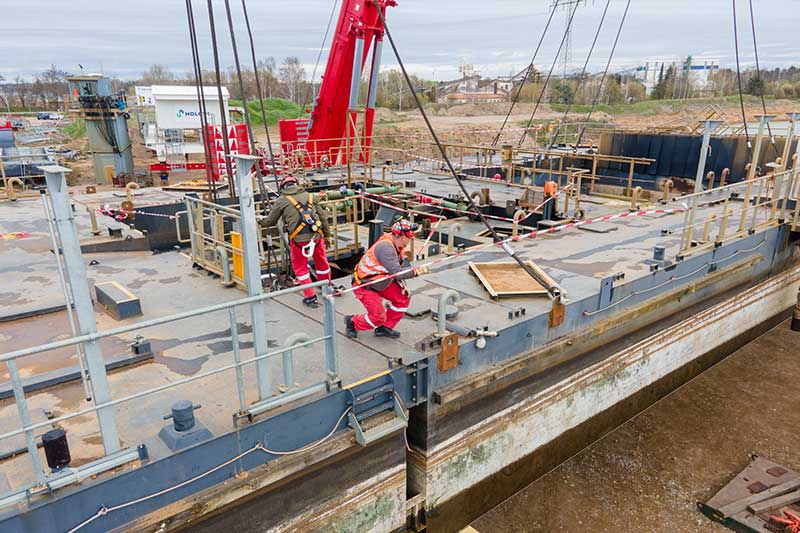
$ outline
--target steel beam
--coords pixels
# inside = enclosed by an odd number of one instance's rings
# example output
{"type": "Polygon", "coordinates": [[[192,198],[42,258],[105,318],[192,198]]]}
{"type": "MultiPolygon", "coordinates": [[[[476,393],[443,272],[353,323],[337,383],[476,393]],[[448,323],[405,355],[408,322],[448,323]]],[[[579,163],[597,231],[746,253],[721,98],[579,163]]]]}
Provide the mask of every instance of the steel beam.
{"type": "MultiPolygon", "coordinates": [[[[759,126],[755,146],[753,150],[750,166],[747,177],[747,183],[738,231],[743,232],[746,222],[747,214],[752,193],[753,180],[755,176],[761,149],[763,142],[764,132],[765,128],[774,115],[757,115],[759,122],[759,126]]],[[[754,209],[757,209],[757,205],[754,209]]]]}
{"type": "MultiPolygon", "coordinates": [[[[240,217],[245,282],[249,296],[257,296],[262,294],[261,275],[258,240],[259,236],[258,225],[256,219],[253,180],[250,169],[260,158],[248,155],[234,155],[236,166],[236,184],[239,195],[240,217]]],[[[256,356],[267,354],[267,339],[266,320],[263,301],[250,303],[254,352],[256,356]]],[[[256,361],[256,372],[260,399],[264,400],[271,396],[269,365],[267,359],[256,361]]]]}
{"type": "Polygon", "coordinates": [[[366,108],[374,108],[376,100],[377,87],[380,71],[382,48],[383,41],[379,39],[375,39],[375,46],[373,50],[373,57],[367,104],[366,108]]]}
{"type": "MultiPolygon", "coordinates": [[[[80,249],[80,243],[73,219],[65,173],[71,171],[64,167],[53,165],[42,167],[51,201],[55,223],[60,237],[65,269],[73,300],[80,333],[84,335],[96,333],[97,327],[84,264],[80,249]]],[[[94,405],[108,403],[111,399],[105,365],[99,344],[96,340],[83,342],[83,347],[92,388],[94,405]]],[[[109,406],[98,410],[97,413],[105,454],[110,454],[120,450],[120,442],[115,417],[114,408],[109,406]]]]}
{"type": "Polygon", "coordinates": [[[365,41],[363,37],[358,37],[355,42],[355,47],[353,61],[353,66],[350,89],[349,102],[349,109],[354,111],[358,106],[358,101],[362,67],[365,41]]]}
{"type": "Polygon", "coordinates": [[[702,123],[704,130],[703,139],[695,182],[694,193],[701,192],[704,190],[703,181],[708,153],[711,133],[723,122],[715,120],[705,120],[700,122],[702,123]]]}

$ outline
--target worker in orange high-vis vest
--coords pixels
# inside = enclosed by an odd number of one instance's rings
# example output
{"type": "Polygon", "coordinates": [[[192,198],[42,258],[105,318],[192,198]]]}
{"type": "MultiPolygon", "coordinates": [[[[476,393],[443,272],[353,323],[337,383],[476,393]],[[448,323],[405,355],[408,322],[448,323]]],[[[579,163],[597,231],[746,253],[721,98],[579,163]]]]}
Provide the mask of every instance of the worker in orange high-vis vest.
{"type": "Polygon", "coordinates": [[[404,218],[393,224],[390,233],[382,236],[364,255],[356,267],[353,278],[354,294],[361,302],[367,311],[365,314],[345,316],[346,335],[352,338],[358,337],[358,331],[373,330],[375,335],[392,338],[400,337],[400,333],[393,329],[402,318],[410,302],[410,297],[403,285],[403,280],[429,272],[429,268],[422,266],[403,272],[404,251],[414,237],[416,226],[404,218]],[[385,309],[383,300],[388,300],[388,305],[385,309]]]}
{"type": "MultiPolygon", "coordinates": [[[[281,195],[273,203],[270,211],[262,224],[268,227],[276,225],[280,216],[289,234],[292,267],[297,281],[302,285],[312,283],[308,262],[313,259],[317,280],[331,280],[331,272],[326,250],[329,244],[330,236],[327,211],[314,202],[314,195],[300,187],[296,178],[289,174],[280,181],[281,195]]],[[[303,304],[312,308],[318,308],[319,302],[313,288],[308,288],[303,291],[303,304]]]]}

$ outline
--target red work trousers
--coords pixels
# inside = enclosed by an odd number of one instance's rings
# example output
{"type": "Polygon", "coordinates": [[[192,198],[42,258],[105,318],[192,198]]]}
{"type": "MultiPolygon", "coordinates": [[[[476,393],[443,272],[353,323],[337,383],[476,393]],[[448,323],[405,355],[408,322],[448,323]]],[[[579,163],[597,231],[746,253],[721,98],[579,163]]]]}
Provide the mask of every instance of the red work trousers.
{"type": "MultiPolygon", "coordinates": [[[[291,251],[291,261],[296,279],[301,285],[309,284],[312,282],[308,263],[310,258],[304,256],[302,250],[303,246],[291,241],[290,245],[291,251]]],[[[322,238],[317,237],[315,247],[310,259],[314,260],[315,271],[317,280],[331,280],[331,270],[328,261],[324,242],[322,238]]],[[[315,292],[313,288],[308,288],[303,291],[304,298],[314,296],[315,292]]]]}
{"type": "Polygon", "coordinates": [[[393,280],[387,288],[381,291],[377,291],[370,288],[358,288],[353,291],[356,298],[360,300],[368,313],[353,316],[353,324],[356,330],[365,330],[374,329],[382,325],[393,329],[403,316],[410,302],[410,298],[406,290],[393,280]],[[389,301],[388,305],[384,309],[383,298],[389,301]]]}

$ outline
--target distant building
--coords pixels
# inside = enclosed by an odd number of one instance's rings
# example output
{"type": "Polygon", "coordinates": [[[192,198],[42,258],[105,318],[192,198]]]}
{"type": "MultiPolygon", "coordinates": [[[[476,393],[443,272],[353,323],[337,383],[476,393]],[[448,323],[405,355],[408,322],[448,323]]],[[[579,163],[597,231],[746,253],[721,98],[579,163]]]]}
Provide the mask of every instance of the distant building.
{"type": "Polygon", "coordinates": [[[660,77],[667,72],[670,67],[674,67],[676,74],[688,72],[693,87],[702,91],[710,89],[711,74],[720,68],[718,61],[714,60],[694,60],[690,57],[684,60],[659,60],[649,61],[635,69],[635,77],[643,83],[648,93],[651,93],[658,83],[660,77]]]}
{"type": "Polygon", "coordinates": [[[453,104],[476,103],[501,103],[507,101],[507,95],[503,92],[499,93],[487,92],[458,92],[449,94],[446,97],[447,101],[453,104]]]}
{"type": "Polygon", "coordinates": [[[498,103],[506,101],[508,96],[514,85],[513,81],[507,78],[483,79],[478,71],[476,71],[472,65],[464,64],[458,67],[462,77],[456,80],[440,82],[438,86],[438,94],[443,95],[445,100],[449,103],[457,104],[482,102],[487,103],[498,103]]]}

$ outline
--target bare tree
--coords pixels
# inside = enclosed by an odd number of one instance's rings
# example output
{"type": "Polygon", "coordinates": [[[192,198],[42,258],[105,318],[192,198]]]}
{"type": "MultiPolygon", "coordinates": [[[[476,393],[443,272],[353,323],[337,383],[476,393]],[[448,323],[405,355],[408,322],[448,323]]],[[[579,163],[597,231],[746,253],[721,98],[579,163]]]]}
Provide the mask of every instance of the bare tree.
{"type": "Polygon", "coordinates": [[[21,107],[26,108],[30,102],[32,95],[32,89],[31,84],[19,76],[17,76],[14,81],[13,90],[14,97],[19,101],[21,107]]]}
{"type": "Polygon", "coordinates": [[[68,93],[68,86],[65,78],[70,74],[65,71],[58,68],[52,63],[50,68],[37,76],[32,87],[34,95],[39,98],[42,106],[49,107],[54,103],[58,103],[61,98],[68,93]]]}
{"type": "Polygon", "coordinates": [[[149,85],[173,82],[176,78],[175,75],[164,66],[159,64],[155,64],[150,66],[147,70],[142,73],[141,83],[144,85],[149,85]]]}
{"type": "Polygon", "coordinates": [[[297,57],[293,56],[284,59],[279,71],[279,78],[283,85],[288,99],[296,103],[302,103],[298,100],[302,97],[301,93],[302,86],[305,80],[305,70],[297,57]]]}
{"type": "Polygon", "coordinates": [[[272,98],[274,95],[275,89],[277,85],[277,80],[275,75],[276,65],[275,60],[272,56],[265,59],[258,60],[257,65],[257,69],[262,90],[267,98],[272,98]]]}

